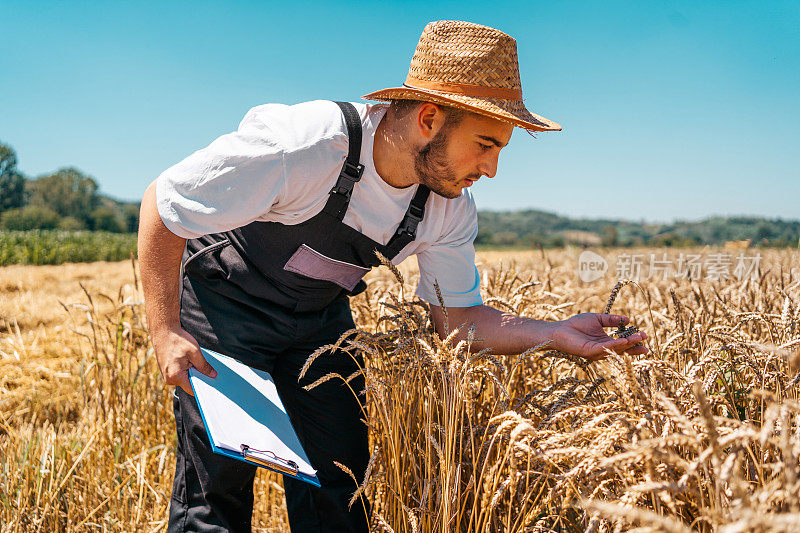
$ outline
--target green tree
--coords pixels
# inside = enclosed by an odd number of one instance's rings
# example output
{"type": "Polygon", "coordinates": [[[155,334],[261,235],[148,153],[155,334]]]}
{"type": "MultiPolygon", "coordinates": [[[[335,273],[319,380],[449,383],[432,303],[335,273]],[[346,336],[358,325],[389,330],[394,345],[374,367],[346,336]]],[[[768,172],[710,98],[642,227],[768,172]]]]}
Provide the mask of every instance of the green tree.
{"type": "Polygon", "coordinates": [[[755,241],[760,242],[771,239],[774,235],[772,226],[766,222],[760,222],[756,228],[755,241]]]}
{"type": "Polygon", "coordinates": [[[23,206],[25,199],[25,179],[21,173],[17,170],[17,161],[16,154],[10,146],[0,144],[0,213],[9,209],[13,209],[23,206]]]}
{"type": "Polygon", "coordinates": [[[98,192],[98,186],[94,179],[85,175],[75,168],[63,168],[50,175],[39,178],[29,183],[30,193],[30,205],[50,208],[62,217],[70,216],[74,217],[90,227],[92,223],[92,213],[98,206],[100,199],[98,192]]]}
{"type": "Polygon", "coordinates": [[[115,211],[107,207],[100,207],[92,211],[90,229],[97,231],[105,231],[109,232],[120,233],[124,231],[124,228],[115,211]]]}
{"type": "Polygon", "coordinates": [[[59,224],[59,215],[52,210],[46,207],[36,206],[26,206],[24,207],[11,209],[0,214],[0,228],[9,230],[55,229],[59,224]]]}
{"type": "Polygon", "coordinates": [[[74,217],[67,216],[61,219],[58,225],[58,229],[66,231],[75,231],[82,230],[86,229],[84,223],[74,217]]]}
{"type": "Polygon", "coordinates": [[[126,204],[123,210],[122,216],[124,220],[125,231],[129,233],[134,233],[138,232],[140,206],[137,204],[126,204]]]}
{"type": "Polygon", "coordinates": [[[685,239],[675,232],[667,232],[655,236],[651,239],[649,244],[655,246],[673,247],[674,246],[686,246],[691,244],[689,240],[685,239]]]}
{"type": "Polygon", "coordinates": [[[608,247],[613,247],[618,245],[619,241],[619,237],[617,227],[609,224],[603,228],[602,235],[602,245],[608,247]]]}

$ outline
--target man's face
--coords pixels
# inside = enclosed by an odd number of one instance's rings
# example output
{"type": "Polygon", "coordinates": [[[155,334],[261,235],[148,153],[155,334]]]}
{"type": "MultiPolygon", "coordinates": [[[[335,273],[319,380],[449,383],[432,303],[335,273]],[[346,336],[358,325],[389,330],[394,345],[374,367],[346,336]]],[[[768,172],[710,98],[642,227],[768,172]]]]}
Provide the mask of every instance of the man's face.
{"type": "Polygon", "coordinates": [[[469,187],[483,175],[493,177],[496,173],[500,150],[507,144],[511,137],[514,126],[488,117],[467,112],[459,122],[442,126],[432,139],[415,154],[415,170],[420,182],[436,193],[447,198],[454,198],[460,195],[464,187],[469,187]]]}

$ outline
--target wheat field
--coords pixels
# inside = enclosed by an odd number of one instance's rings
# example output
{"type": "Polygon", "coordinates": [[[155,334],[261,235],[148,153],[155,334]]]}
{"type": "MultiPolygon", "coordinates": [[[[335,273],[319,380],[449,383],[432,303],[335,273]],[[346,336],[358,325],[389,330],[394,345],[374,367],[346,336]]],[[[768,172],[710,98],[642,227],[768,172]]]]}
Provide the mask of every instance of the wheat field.
{"type": "MultiPolygon", "coordinates": [[[[575,273],[579,249],[478,254],[485,303],[529,317],[556,321],[580,312],[610,312],[629,315],[636,326],[648,332],[649,355],[612,355],[594,364],[538,345],[515,357],[469,350],[475,334],[467,325],[448,324],[451,335],[443,341],[432,333],[428,311],[413,295],[417,275],[414,266],[403,264],[397,272],[383,266],[371,275],[370,288],[351,302],[359,330],[341,339],[339,348],[364,353],[368,403],[363,417],[369,425],[373,452],[364,483],[352,490],[366,493],[374,504],[372,523],[375,530],[404,532],[487,531],[796,531],[800,522],[800,403],[797,396],[800,379],[800,261],[796,251],[761,250],[760,269],[744,279],[660,278],[619,283],[613,268],[600,281],[582,282],[575,273]]],[[[140,289],[132,262],[0,268],[0,531],[163,531],[174,465],[174,431],[169,390],[161,381],[147,335],[140,289]]],[[[262,471],[256,479],[255,531],[287,531],[280,477],[262,471]]],[[[604,252],[610,263],[632,253],[629,249],[604,252]]],[[[326,346],[309,358],[309,366],[328,354],[326,346]]]]}

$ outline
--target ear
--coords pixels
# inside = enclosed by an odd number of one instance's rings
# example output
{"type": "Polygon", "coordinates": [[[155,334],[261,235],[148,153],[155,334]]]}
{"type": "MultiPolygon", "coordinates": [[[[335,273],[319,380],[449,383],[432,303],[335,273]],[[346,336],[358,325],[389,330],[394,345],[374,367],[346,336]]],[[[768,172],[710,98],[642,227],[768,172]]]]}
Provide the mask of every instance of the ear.
{"type": "Polygon", "coordinates": [[[436,134],[444,123],[445,115],[439,105],[429,102],[424,102],[417,109],[415,126],[420,136],[427,140],[431,140],[436,134]]]}

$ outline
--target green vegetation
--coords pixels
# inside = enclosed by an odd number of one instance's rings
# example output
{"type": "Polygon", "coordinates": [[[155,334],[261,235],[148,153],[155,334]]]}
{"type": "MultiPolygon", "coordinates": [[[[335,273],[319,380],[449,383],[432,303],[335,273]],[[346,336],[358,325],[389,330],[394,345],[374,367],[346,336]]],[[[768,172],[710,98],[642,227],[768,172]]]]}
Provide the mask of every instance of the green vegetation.
{"type": "MultiPolygon", "coordinates": [[[[75,168],[67,167],[33,179],[26,178],[17,168],[17,156],[11,147],[0,143],[0,266],[11,264],[55,264],[66,262],[126,259],[135,247],[139,207],[138,203],[120,201],[99,193],[96,181],[75,168]]],[[[479,231],[475,242],[477,249],[528,249],[532,247],[559,247],[569,244],[592,246],[675,246],[722,245],[730,241],[748,241],[748,246],[797,247],[800,237],[800,221],[751,217],[715,217],[696,222],[677,221],[668,225],[610,219],[574,219],[538,209],[506,212],[482,211],[478,213],[479,231]]]]}
{"type": "Polygon", "coordinates": [[[99,193],[97,181],[74,168],[62,168],[34,179],[28,179],[18,170],[16,154],[11,147],[0,144],[0,230],[47,230],[58,229],[70,231],[83,230],[117,233],[135,233],[138,228],[138,204],[119,201],[99,193]]]}
{"type": "Polygon", "coordinates": [[[24,198],[25,178],[18,171],[16,167],[17,163],[16,154],[10,147],[0,144],[0,213],[6,210],[22,206],[24,203],[24,198]]]}
{"type": "Polygon", "coordinates": [[[117,261],[129,258],[131,253],[136,253],[136,232],[138,228],[138,204],[119,201],[101,194],[95,180],[74,168],[64,168],[34,179],[27,179],[17,168],[17,156],[11,147],[0,144],[0,266],[15,264],[32,265],[52,265],[68,262],[117,261]]]}
{"type": "Polygon", "coordinates": [[[31,230],[33,231],[0,231],[0,266],[15,264],[32,265],[52,265],[70,262],[113,261],[128,259],[132,253],[136,254],[136,233],[115,233],[96,231],[31,230]]]}

